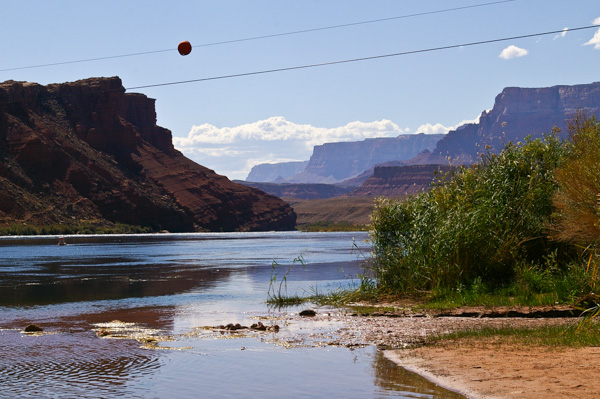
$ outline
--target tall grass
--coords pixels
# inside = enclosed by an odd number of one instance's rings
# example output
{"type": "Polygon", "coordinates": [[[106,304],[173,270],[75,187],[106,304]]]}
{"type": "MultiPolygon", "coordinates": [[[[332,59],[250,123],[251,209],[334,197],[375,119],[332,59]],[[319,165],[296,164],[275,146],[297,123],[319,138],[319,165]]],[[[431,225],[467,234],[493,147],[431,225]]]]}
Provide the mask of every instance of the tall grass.
{"type": "Polygon", "coordinates": [[[373,215],[373,248],[375,257],[374,268],[380,289],[398,292],[434,292],[458,290],[476,285],[493,289],[512,283],[525,270],[549,269],[543,257],[552,254],[556,257],[562,256],[564,246],[547,238],[544,230],[552,212],[552,195],[558,189],[552,173],[558,165],[564,150],[562,142],[554,136],[547,136],[543,139],[531,140],[515,144],[509,143],[499,155],[485,154],[478,166],[462,167],[439,179],[431,190],[401,202],[383,200],[379,201],[373,215]]]}
{"type": "Polygon", "coordinates": [[[276,268],[282,266],[273,259],[271,266],[271,273],[270,282],[267,294],[267,304],[277,307],[281,307],[297,305],[308,301],[308,298],[298,295],[288,295],[287,282],[288,275],[292,270],[295,264],[298,263],[305,267],[305,263],[302,255],[301,255],[294,259],[292,265],[289,266],[281,278],[276,268]]]}

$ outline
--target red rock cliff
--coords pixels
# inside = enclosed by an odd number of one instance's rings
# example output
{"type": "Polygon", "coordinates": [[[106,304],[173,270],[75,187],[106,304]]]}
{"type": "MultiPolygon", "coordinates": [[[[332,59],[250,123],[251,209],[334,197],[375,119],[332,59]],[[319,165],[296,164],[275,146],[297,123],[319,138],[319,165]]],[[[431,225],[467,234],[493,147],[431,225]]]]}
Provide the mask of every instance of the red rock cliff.
{"type": "Polygon", "coordinates": [[[39,225],[88,221],[132,224],[173,231],[242,231],[287,230],[294,228],[296,216],[289,205],[275,197],[253,188],[239,185],[188,159],[173,147],[170,131],[156,125],[155,101],[141,94],[126,93],[119,78],[90,78],[76,82],[43,86],[33,83],[8,81],[0,84],[0,225],[22,222],[39,225]]]}

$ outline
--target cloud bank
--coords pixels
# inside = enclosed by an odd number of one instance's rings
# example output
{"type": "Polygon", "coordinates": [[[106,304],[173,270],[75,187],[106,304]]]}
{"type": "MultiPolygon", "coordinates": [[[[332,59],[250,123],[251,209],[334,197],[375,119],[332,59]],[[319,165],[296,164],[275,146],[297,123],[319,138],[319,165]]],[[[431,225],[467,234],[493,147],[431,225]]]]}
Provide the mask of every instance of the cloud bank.
{"type": "MultiPolygon", "coordinates": [[[[585,45],[593,45],[595,49],[599,49],[600,51],[600,29],[599,29],[595,32],[594,36],[587,42],[583,44],[585,45]]],[[[593,24],[596,25],[600,25],[600,17],[594,19],[593,24]]]]}
{"type": "MultiPolygon", "coordinates": [[[[593,37],[587,42],[582,45],[593,45],[595,49],[596,49],[600,50],[600,29],[598,29],[595,33],[593,37]]],[[[600,25],[600,17],[598,17],[593,21],[593,25],[600,25]]]]}
{"type": "MultiPolygon", "coordinates": [[[[315,145],[320,145],[328,142],[361,141],[368,138],[383,137],[393,137],[411,132],[409,128],[402,128],[390,120],[367,122],[355,121],[339,127],[329,128],[317,127],[306,124],[295,124],[281,116],[233,127],[219,127],[209,124],[194,125],[186,137],[174,137],[173,141],[176,148],[195,161],[233,179],[245,179],[251,168],[258,164],[308,160],[315,145]]],[[[415,132],[428,134],[445,133],[458,126],[448,127],[438,124],[422,124],[415,132]]]]}
{"type": "Polygon", "coordinates": [[[499,57],[505,59],[510,59],[524,56],[528,54],[528,50],[512,45],[511,45],[506,48],[500,53],[499,57]]]}

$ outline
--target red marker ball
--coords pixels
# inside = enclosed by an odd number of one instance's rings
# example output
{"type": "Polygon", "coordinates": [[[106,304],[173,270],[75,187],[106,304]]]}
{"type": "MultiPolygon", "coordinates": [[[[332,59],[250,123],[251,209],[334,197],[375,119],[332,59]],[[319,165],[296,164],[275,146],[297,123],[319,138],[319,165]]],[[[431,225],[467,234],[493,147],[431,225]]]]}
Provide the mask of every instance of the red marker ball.
{"type": "Polygon", "coordinates": [[[182,56],[188,55],[192,50],[192,47],[189,41],[183,41],[181,42],[180,42],[177,48],[179,52],[182,56]]]}

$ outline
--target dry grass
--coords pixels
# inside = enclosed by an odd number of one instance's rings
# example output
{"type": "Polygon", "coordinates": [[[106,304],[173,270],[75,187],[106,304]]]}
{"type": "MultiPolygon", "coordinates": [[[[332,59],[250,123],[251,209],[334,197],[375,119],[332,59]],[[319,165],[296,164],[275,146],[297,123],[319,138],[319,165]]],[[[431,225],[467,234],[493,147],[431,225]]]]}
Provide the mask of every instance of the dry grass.
{"type": "Polygon", "coordinates": [[[558,240],[586,246],[590,245],[597,246],[600,242],[600,182],[598,178],[600,171],[600,123],[594,118],[586,118],[584,114],[579,114],[570,125],[570,140],[568,144],[569,151],[562,164],[555,172],[556,177],[559,187],[553,198],[553,204],[556,208],[555,223],[552,227],[553,235],[558,240]]]}

